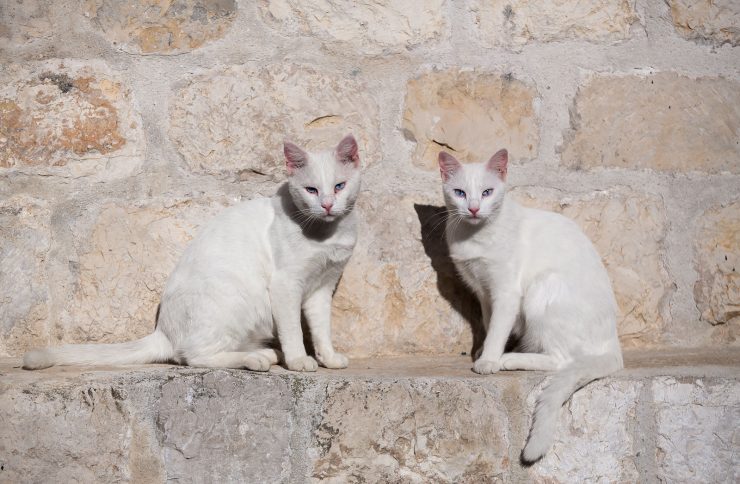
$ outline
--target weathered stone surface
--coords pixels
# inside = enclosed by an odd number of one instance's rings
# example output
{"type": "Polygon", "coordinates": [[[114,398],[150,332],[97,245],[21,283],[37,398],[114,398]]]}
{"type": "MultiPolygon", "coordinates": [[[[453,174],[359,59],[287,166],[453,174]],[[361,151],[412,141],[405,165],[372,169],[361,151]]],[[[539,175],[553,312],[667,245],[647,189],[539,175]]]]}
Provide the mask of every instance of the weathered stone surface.
{"type": "Polygon", "coordinates": [[[736,342],[740,336],[740,202],[736,201],[706,212],[698,218],[699,225],[695,242],[696,258],[694,266],[698,274],[698,279],[693,287],[697,306],[701,313],[701,320],[716,326],[713,337],[718,342],[736,342]]]}
{"type": "Polygon", "coordinates": [[[263,0],[260,5],[261,14],[266,23],[288,35],[303,35],[317,38],[322,41],[325,48],[334,51],[345,51],[349,49],[368,55],[395,53],[413,49],[421,44],[432,42],[448,35],[448,26],[444,15],[446,0],[434,0],[423,2],[410,2],[403,0],[375,0],[349,5],[339,0],[314,0],[310,1],[290,0],[263,0]]]}
{"type": "Polygon", "coordinates": [[[737,424],[740,419],[740,394],[736,380],[725,379],[677,378],[667,376],[653,380],[653,387],[655,415],[658,434],[656,456],[659,480],[666,482],[737,482],[740,477],[740,468],[738,464],[738,449],[740,445],[740,431],[737,424]]]}
{"type": "Polygon", "coordinates": [[[73,282],[68,290],[53,336],[54,342],[118,342],[145,336],[153,330],[157,307],[165,282],[188,242],[196,232],[198,226],[207,221],[224,206],[220,203],[211,201],[199,201],[184,199],[157,201],[123,207],[119,201],[103,204],[91,227],[83,222],[73,228],[77,260],[71,262],[73,282]]]}
{"type": "Polygon", "coordinates": [[[53,30],[53,22],[49,10],[50,4],[42,0],[28,0],[21,2],[4,2],[0,7],[0,49],[8,48],[13,45],[21,45],[49,37],[49,33],[53,30]]]}
{"type": "Polygon", "coordinates": [[[519,46],[531,42],[547,42],[582,39],[597,42],[612,42],[629,38],[631,25],[638,21],[634,0],[621,0],[610,2],[600,2],[573,0],[546,1],[526,0],[471,0],[468,7],[473,14],[478,36],[482,43],[490,47],[501,46],[519,46]]]}
{"type": "Polygon", "coordinates": [[[440,150],[447,150],[462,160],[475,161],[487,160],[500,147],[507,147],[513,159],[517,160],[534,158],[537,154],[539,139],[536,107],[537,93],[534,88],[508,75],[469,71],[448,70],[428,72],[408,82],[402,126],[406,137],[417,144],[412,161],[417,166],[429,169],[437,169],[437,155],[440,150]]]}
{"type": "Polygon", "coordinates": [[[48,317],[48,276],[45,265],[50,247],[50,210],[47,202],[22,195],[18,195],[5,199],[0,199],[0,287],[5,288],[0,299],[0,355],[12,355],[17,354],[28,346],[41,346],[47,339],[46,321],[48,317]]]}
{"type": "Polygon", "coordinates": [[[622,344],[626,347],[649,345],[659,343],[668,313],[668,300],[673,288],[664,264],[665,250],[666,216],[662,200],[655,196],[637,193],[625,188],[616,188],[611,190],[579,195],[570,195],[548,190],[529,191],[517,190],[513,193],[524,205],[533,206],[559,212],[577,222],[592,241],[603,260],[610,277],[621,313],[618,323],[618,330],[622,344]]]}
{"type": "Polygon", "coordinates": [[[166,54],[189,52],[212,40],[221,38],[231,25],[236,15],[236,0],[177,0],[173,1],[143,0],[132,2],[124,2],[112,0],[87,0],[85,6],[85,15],[90,18],[92,25],[100,29],[106,38],[126,52],[147,54],[151,53],[166,54]]]}
{"type": "Polygon", "coordinates": [[[634,169],[649,169],[671,172],[699,171],[713,173],[726,171],[740,174],[740,83],[722,78],[706,78],[692,79],[671,73],[659,73],[647,76],[595,77],[579,89],[571,113],[571,128],[566,135],[562,158],[565,165],[576,168],[615,167],[634,169]]]}
{"type": "Polygon", "coordinates": [[[282,140],[287,138],[302,146],[327,149],[334,148],[341,138],[352,131],[360,144],[360,152],[365,165],[379,159],[379,139],[378,110],[374,101],[356,79],[296,66],[275,67],[253,70],[238,65],[221,70],[211,71],[197,77],[176,93],[172,101],[170,134],[190,169],[199,173],[246,175],[252,172],[273,175],[283,172],[282,140]]]}
{"type": "MultiPolygon", "coordinates": [[[[636,482],[640,480],[636,455],[638,450],[632,436],[632,430],[636,421],[637,398],[642,384],[632,381],[609,380],[593,383],[575,393],[571,399],[561,410],[555,442],[544,458],[529,469],[529,478],[536,482],[572,482],[576,475],[599,482],[636,482]]],[[[529,409],[533,409],[535,399],[542,389],[538,388],[528,396],[529,409]]]]}
{"type": "Polygon", "coordinates": [[[708,41],[718,45],[729,43],[734,46],[740,45],[740,4],[735,0],[668,0],[674,25],[677,31],[686,39],[708,41]]]}
{"type": "Polygon", "coordinates": [[[330,384],[320,423],[315,433],[314,448],[308,451],[316,456],[312,476],[315,481],[342,483],[361,479],[372,482],[505,482],[509,472],[509,422],[499,396],[478,385],[452,381],[414,381],[376,382],[351,381],[330,384]]]}
{"type": "Polygon", "coordinates": [[[141,153],[144,138],[139,117],[132,105],[131,93],[121,80],[105,65],[99,62],[56,61],[22,65],[12,65],[0,72],[0,173],[9,168],[68,176],[77,176],[97,174],[111,176],[129,174],[141,164],[135,157],[141,153]]]}
{"type": "Polygon", "coordinates": [[[358,244],[335,293],[333,303],[334,341],[339,349],[357,357],[380,355],[404,355],[412,353],[431,354],[435,353],[458,354],[463,351],[470,352],[472,344],[471,324],[465,319],[473,317],[479,305],[457,278],[453,267],[447,256],[444,241],[444,212],[431,205],[420,205],[423,197],[361,196],[357,209],[362,217],[358,244]]]}

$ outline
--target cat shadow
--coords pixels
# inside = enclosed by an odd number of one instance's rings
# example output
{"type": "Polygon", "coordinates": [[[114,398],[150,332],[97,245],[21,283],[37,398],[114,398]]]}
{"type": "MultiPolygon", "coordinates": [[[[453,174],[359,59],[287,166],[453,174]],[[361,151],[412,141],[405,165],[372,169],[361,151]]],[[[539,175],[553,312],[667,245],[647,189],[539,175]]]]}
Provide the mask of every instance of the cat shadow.
{"type": "Polygon", "coordinates": [[[485,330],[482,324],[480,304],[477,298],[458,276],[453,263],[450,257],[449,250],[445,237],[445,232],[447,213],[446,207],[417,204],[413,204],[421,225],[421,239],[426,254],[430,259],[433,268],[437,274],[437,287],[440,295],[448,301],[452,308],[456,312],[470,325],[473,336],[473,344],[469,354],[472,358],[481,346],[485,337],[485,330]]]}

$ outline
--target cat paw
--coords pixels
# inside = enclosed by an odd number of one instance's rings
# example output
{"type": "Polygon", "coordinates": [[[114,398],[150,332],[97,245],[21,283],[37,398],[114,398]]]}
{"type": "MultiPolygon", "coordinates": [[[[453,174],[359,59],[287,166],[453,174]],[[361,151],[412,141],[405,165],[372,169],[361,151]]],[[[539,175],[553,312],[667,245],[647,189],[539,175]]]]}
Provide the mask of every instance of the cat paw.
{"type": "Polygon", "coordinates": [[[317,371],[318,365],[315,359],[309,356],[304,356],[286,361],[287,369],[294,371],[308,372],[312,372],[317,371]]]}
{"type": "Polygon", "coordinates": [[[244,365],[248,370],[264,372],[270,370],[271,362],[267,356],[257,353],[251,353],[244,358],[244,365]]]}
{"type": "Polygon", "coordinates": [[[496,373],[501,369],[499,361],[495,361],[479,359],[474,362],[473,371],[479,374],[483,375],[496,373]]]}
{"type": "Polygon", "coordinates": [[[323,366],[327,368],[334,369],[342,369],[348,367],[349,361],[347,357],[340,353],[334,353],[327,357],[317,356],[319,363],[323,366]]]}

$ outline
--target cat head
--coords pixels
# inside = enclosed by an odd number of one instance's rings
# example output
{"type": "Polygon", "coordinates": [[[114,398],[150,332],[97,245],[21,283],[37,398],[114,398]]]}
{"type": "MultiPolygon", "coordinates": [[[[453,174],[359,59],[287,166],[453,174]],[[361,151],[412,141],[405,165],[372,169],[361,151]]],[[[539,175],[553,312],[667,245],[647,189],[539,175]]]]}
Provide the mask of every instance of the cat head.
{"type": "Polygon", "coordinates": [[[445,152],[439,152],[439,166],[443,184],[443,191],[447,207],[450,215],[458,217],[472,224],[477,224],[497,215],[502,203],[505,192],[508,160],[508,150],[502,149],[497,152],[485,163],[463,165],[451,155],[445,152]]]}
{"type": "Polygon", "coordinates": [[[357,142],[351,134],[343,138],[333,151],[310,153],[287,141],[284,142],[284,152],[290,193],[294,203],[301,213],[308,218],[330,222],[352,210],[360,188],[360,161],[357,142]]]}

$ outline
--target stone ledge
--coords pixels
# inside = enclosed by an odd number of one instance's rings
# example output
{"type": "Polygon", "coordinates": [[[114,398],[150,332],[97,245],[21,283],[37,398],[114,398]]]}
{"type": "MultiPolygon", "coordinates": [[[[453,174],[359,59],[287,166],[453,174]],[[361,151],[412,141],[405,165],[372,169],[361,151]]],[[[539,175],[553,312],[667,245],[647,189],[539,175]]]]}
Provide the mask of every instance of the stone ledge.
{"type": "Polygon", "coordinates": [[[118,368],[54,368],[37,372],[21,371],[18,359],[0,359],[0,482],[127,480],[157,482],[173,479],[198,482],[217,481],[303,482],[313,480],[334,482],[383,481],[406,482],[577,481],[598,476],[606,481],[701,480],[729,482],[738,480],[738,423],[740,416],[740,349],[644,351],[625,353],[627,369],[578,391],[562,411],[555,446],[542,461],[527,469],[520,466],[518,456],[527,434],[533,404],[546,375],[539,372],[504,372],[484,378],[471,372],[470,357],[425,357],[354,360],[348,370],[321,370],[314,374],[294,374],[278,368],[266,375],[235,370],[209,370],[158,365],[118,368]]]}

